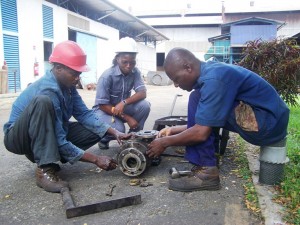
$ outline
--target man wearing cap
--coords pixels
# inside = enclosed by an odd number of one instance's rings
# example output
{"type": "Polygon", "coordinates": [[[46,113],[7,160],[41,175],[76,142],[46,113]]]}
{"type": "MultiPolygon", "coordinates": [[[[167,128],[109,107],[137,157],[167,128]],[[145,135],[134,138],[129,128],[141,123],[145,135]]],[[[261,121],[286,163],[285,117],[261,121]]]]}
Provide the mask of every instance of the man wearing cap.
{"type": "MultiPolygon", "coordinates": [[[[121,132],[125,132],[125,127],[124,123],[127,123],[129,127],[129,132],[136,132],[143,129],[145,121],[148,117],[150,110],[150,103],[145,100],[146,96],[146,88],[142,79],[140,71],[134,66],[136,65],[137,45],[135,41],[132,38],[126,37],[119,40],[117,47],[116,54],[112,62],[113,65],[104,72],[99,79],[98,83],[94,108],[96,108],[101,120],[109,124],[113,127],[121,132]],[[132,91],[136,92],[131,95],[132,91]]],[[[115,139],[110,135],[106,135],[99,143],[99,149],[108,149],[110,140],[115,139]]]]}
{"type": "Polygon", "coordinates": [[[37,164],[35,176],[37,186],[38,186],[49,192],[60,192],[61,188],[69,186],[67,182],[60,179],[57,173],[60,168],[57,162],[68,162],[74,164],[77,160],[92,163],[105,170],[111,170],[115,169],[117,165],[116,161],[109,157],[105,156],[97,156],[91,153],[84,151],[98,142],[107,133],[113,136],[119,141],[124,138],[128,138],[131,135],[126,135],[114,129],[109,125],[103,122],[93,110],[89,110],[78,93],[75,87],[79,80],[80,73],[90,70],[86,64],[86,55],[78,44],[72,41],[65,41],[56,45],[49,59],[53,66],[51,70],[46,72],[44,76],[27,87],[19,96],[13,104],[9,120],[4,126],[4,144],[8,151],[17,154],[24,155],[31,161],[37,164]],[[78,121],[70,122],[69,120],[72,116],[78,121]]]}

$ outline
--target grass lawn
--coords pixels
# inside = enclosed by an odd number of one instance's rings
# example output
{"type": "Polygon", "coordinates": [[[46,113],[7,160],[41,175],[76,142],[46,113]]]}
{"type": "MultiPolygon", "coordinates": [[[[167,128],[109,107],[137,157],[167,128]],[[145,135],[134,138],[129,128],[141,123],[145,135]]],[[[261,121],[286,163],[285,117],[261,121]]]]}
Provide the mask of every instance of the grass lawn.
{"type": "Polygon", "coordinates": [[[288,156],[290,161],[285,167],[285,179],[281,184],[278,189],[279,195],[276,196],[274,200],[281,204],[285,206],[285,211],[284,218],[288,224],[300,224],[300,106],[298,107],[290,107],[290,117],[288,131],[288,137],[287,146],[288,156]]]}

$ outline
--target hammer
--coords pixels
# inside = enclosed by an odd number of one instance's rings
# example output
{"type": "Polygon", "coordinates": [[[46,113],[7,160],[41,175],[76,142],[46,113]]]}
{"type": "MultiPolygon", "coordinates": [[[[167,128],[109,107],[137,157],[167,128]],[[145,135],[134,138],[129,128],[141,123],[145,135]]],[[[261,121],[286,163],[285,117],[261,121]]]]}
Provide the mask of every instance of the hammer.
{"type": "Polygon", "coordinates": [[[172,179],[178,178],[182,176],[186,176],[191,174],[193,172],[189,171],[179,171],[174,167],[172,167],[169,172],[171,176],[172,179]]]}

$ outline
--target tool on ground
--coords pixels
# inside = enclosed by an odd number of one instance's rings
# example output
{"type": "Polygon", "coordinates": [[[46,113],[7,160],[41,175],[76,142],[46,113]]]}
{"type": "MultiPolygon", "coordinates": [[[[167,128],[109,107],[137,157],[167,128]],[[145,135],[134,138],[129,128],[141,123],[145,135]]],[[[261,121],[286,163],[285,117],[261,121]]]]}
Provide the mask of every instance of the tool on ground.
{"type": "Polygon", "coordinates": [[[141,195],[135,195],[116,199],[107,201],[104,201],[92,204],[81,206],[75,206],[74,202],[70,193],[70,192],[69,188],[65,187],[61,189],[61,193],[63,202],[66,212],[66,217],[69,218],[77,217],[95,213],[100,212],[106,211],[123,207],[127,206],[136,205],[141,203],[141,195]]]}
{"type": "Polygon", "coordinates": [[[191,174],[193,172],[189,171],[179,171],[174,167],[172,167],[169,172],[171,176],[171,178],[176,179],[174,178],[178,178],[182,176],[187,176],[191,174]]]}
{"type": "Polygon", "coordinates": [[[109,185],[109,190],[107,194],[106,192],[106,196],[112,196],[113,189],[117,186],[116,185],[110,184],[109,185]]]}

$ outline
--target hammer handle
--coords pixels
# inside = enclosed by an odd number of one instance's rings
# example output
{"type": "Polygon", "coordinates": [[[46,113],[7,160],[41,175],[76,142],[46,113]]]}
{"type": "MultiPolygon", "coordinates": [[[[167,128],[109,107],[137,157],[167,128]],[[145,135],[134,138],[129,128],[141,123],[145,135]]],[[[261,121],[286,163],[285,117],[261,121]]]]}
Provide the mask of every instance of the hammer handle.
{"type": "Polygon", "coordinates": [[[70,191],[68,187],[65,187],[61,189],[61,193],[63,202],[63,204],[66,210],[72,208],[76,207],[75,206],[73,199],[70,193],[70,191]]]}

